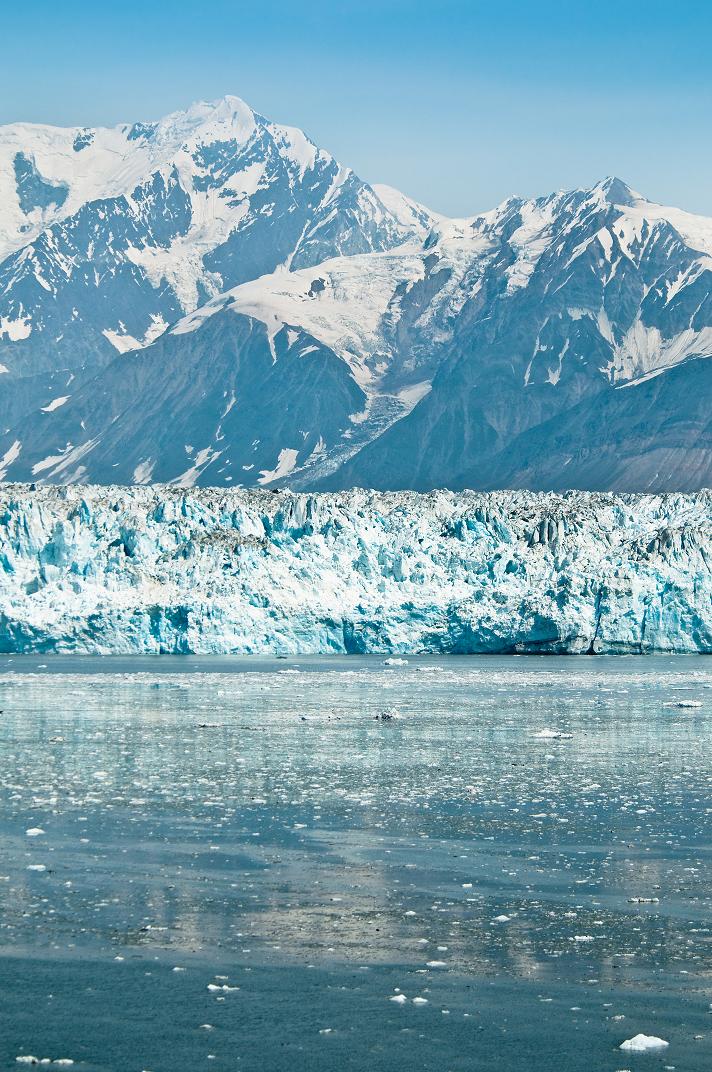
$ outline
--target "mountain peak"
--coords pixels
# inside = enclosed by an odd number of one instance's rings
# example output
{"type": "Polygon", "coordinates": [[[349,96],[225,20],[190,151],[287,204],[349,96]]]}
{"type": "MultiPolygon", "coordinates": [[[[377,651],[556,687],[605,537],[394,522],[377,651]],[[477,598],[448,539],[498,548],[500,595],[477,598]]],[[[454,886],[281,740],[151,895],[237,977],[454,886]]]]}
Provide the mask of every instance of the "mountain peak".
{"type": "Polygon", "coordinates": [[[218,130],[227,130],[241,141],[246,140],[261,120],[245,101],[238,97],[228,95],[212,101],[197,101],[185,109],[174,112],[159,120],[155,125],[164,140],[188,137],[201,131],[213,134],[218,130]]]}
{"type": "Polygon", "coordinates": [[[637,202],[645,199],[640,194],[633,190],[621,179],[615,176],[609,176],[594,186],[594,191],[600,195],[607,202],[612,205],[631,206],[637,202]]]}
{"type": "Polygon", "coordinates": [[[203,118],[223,120],[237,117],[242,118],[255,115],[254,111],[241,97],[228,94],[222,97],[208,101],[202,100],[194,102],[185,110],[185,115],[194,115],[199,118],[203,118]]]}

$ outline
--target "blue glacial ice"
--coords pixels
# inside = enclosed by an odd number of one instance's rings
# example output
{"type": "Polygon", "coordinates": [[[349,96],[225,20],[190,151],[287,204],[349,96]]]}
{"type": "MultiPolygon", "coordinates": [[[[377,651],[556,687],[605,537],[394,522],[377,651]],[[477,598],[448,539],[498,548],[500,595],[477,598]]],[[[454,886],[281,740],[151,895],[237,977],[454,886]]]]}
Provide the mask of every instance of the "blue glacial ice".
{"type": "Polygon", "coordinates": [[[712,652],[712,494],[640,496],[586,493],[473,492],[385,493],[357,490],[329,494],[153,487],[0,485],[0,650],[7,652],[169,653],[542,653],[712,652]]]}

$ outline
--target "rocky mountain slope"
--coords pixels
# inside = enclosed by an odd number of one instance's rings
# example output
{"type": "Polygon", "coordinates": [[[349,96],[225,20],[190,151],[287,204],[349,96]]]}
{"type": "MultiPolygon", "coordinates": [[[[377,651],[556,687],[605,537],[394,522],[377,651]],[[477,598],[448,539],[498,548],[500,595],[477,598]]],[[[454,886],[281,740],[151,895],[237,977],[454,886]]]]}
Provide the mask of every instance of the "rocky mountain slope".
{"type": "Polygon", "coordinates": [[[261,653],[396,652],[712,652],[712,495],[623,496],[577,493],[539,495],[526,492],[414,494],[353,491],[322,495],[203,489],[3,485],[0,496],[0,651],[261,653]]]}

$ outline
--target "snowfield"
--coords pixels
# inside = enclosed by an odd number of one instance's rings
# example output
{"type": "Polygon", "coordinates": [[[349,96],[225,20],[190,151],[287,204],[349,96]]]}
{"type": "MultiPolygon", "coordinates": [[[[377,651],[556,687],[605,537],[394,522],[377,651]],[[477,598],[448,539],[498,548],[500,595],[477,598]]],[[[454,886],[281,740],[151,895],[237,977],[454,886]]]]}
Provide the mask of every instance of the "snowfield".
{"type": "Polygon", "coordinates": [[[15,484],[0,487],[0,649],[6,652],[166,653],[347,653],[472,652],[617,653],[712,651],[712,493],[652,496],[570,493],[492,492],[377,493],[359,490],[329,494],[165,487],[32,486],[15,484]]]}

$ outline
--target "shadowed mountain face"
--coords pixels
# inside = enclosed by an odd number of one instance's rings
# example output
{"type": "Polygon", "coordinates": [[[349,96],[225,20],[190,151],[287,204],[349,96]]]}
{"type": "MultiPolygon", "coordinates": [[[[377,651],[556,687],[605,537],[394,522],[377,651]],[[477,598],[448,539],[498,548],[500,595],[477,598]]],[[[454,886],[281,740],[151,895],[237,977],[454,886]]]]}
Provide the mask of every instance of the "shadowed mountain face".
{"type": "Polygon", "coordinates": [[[0,129],[0,179],[10,189],[0,222],[0,422],[0,474],[14,480],[288,486],[331,490],[359,486],[392,489],[531,487],[537,489],[693,490],[711,484],[712,221],[648,202],[617,179],[531,201],[511,199],[491,212],[466,220],[443,220],[387,187],[369,187],[293,128],[277,127],[231,98],[153,123],[102,131],[64,131],[22,126],[0,129]]]}
{"type": "Polygon", "coordinates": [[[52,413],[30,414],[25,423],[24,463],[39,480],[46,476],[56,483],[82,481],[89,470],[98,483],[174,482],[189,487],[205,474],[206,482],[217,484],[267,483],[291,468],[296,451],[282,448],[283,443],[297,443],[304,455],[319,454],[340,438],[349,426],[349,414],[364,407],[365,395],[350,375],[348,367],[317,341],[304,334],[297,340],[285,328],[270,338],[263,323],[227,311],[210,319],[200,332],[190,336],[190,346],[165,336],[148,350],[129,353],[84,385],[69,403],[52,413]],[[47,418],[51,418],[55,441],[75,445],[54,455],[44,456],[47,418]],[[316,422],[322,431],[317,439],[303,431],[316,422]],[[200,434],[201,427],[212,430],[209,443],[200,434]],[[313,394],[302,391],[305,378],[312,384],[313,394]]]}

